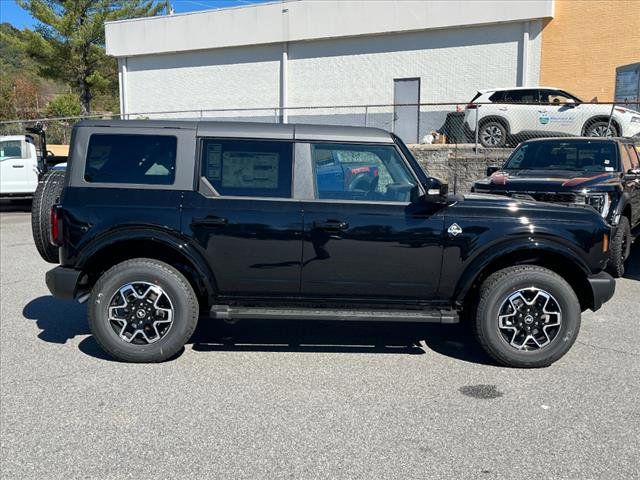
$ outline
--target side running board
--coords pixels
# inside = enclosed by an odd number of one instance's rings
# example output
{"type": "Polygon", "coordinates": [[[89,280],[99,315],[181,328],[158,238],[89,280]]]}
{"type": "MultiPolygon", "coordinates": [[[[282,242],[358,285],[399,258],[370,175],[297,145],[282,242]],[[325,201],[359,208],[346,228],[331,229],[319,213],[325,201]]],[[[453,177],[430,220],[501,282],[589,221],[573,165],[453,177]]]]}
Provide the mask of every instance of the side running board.
{"type": "Polygon", "coordinates": [[[453,310],[381,310],[333,309],[299,308],[249,307],[222,305],[213,305],[210,311],[211,316],[215,318],[230,321],[245,319],[261,319],[284,320],[295,319],[350,321],[408,322],[453,324],[459,322],[458,313],[453,310]]]}

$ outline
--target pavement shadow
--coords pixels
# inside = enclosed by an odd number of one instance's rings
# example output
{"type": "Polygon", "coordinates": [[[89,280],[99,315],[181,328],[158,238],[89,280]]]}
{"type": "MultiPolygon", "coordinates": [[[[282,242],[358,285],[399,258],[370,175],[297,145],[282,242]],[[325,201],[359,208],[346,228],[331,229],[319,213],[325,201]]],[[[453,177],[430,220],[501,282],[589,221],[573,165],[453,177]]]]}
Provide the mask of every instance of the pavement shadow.
{"type": "Polygon", "coordinates": [[[32,204],[31,200],[8,200],[4,199],[0,201],[0,212],[31,212],[31,208],[32,204]]]}
{"type": "MultiPolygon", "coordinates": [[[[473,363],[496,365],[481,349],[466,327],[458,325],[364,322],[338,322],[295,320],[245,320],[232,324],[203,317],[189,343],[195,352],[296,352],[390,354],[421,355],[426,353],[426,348],[443,355],[473,363]]],[[[75,302],[57,299],[52,296],[43,296],[30,301],[23,309],[23,317],[35,321],[40,331],[37,337],[46,342],[63,344],[77,336],[90,335],[79,343],[78,348],[87,355],[104,360],[114,360],[99,347],[88,327],[86,305],[75,302]]],[[[183,353],[183,349],[172,358],[177,358],[183,353]]]]}
{"type": "Polygon", "coordinates": [[[41,340],[52,343],[64,344],[69,340],[79,335],[90,334],[86,318],[86,306],[74,301],[68,301],[57,299],[50,295],[36,298],[30,301],[23,309],[23,316],[30,320],[34,320],[41,331],[38,336],[41,340]]]}
{"type": "Polygon", "coordinates": [[[295,320],[268,321],[260,320],[244,320],[235,324],[228,324],[219,321],[202,319],[191,341],[193,350],[199,352],[252,352],[297,352],[395,354],[420,355],[426,353],[425,348],[446,356],[473,363],[496,365],[481,349],[465,327],[458,325],[364,322],[330,322],[295,320]]]}
{"type": "Polygon", "coordinates": [[[625,278],[640,281],[640,237],[638,237],[632,246],[630,256],[627,260],[625,267],[625,273],[622,278],[625,278]]]}

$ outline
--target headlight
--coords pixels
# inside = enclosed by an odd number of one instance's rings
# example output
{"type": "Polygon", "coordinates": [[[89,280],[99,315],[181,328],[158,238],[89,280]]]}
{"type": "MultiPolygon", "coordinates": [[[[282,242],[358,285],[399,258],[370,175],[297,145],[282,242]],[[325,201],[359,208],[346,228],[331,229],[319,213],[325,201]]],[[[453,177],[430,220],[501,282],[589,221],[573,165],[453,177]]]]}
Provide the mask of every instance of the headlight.
{"type": "Polygon", "coordinates": [[[584,198],[586,204],[590,205],[594,208],[600,213],[602,217],[606,218],[609,212],[611,204],[611,199],[610,194],[604,193],[598,194],[587,194],[584,198]]]}

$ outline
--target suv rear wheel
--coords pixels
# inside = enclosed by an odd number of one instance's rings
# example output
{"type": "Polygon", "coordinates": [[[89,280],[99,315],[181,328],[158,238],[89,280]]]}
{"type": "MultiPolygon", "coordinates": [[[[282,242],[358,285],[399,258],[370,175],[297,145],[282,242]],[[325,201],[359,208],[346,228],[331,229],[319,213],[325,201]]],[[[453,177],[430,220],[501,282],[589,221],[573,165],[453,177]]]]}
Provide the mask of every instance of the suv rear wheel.
{"type": "Polygon", "coordinates": [[[507,132],[505,126],[501,123],[497,121],[489,121],[480,125],[478,137],[483,147],[491,148],[503,147],[506,143],[507,132]]]}
{"type": "Polygon", "coordinates": [[[108,353],[116,359],[129,362],[160,362],[173,357],[184,345],[191,336],[196,327],[198,319],[198,300],[189,282],[180,272],[165,263],[152,259],[141,258],[126,261],[116,265],[103,274],[93,288],[89,302],[89,326],[99,345],[108,353]]]}
{"type": "Polygon", "coordinates": [[[499,363],[511,367],[542,367],[550,365],[562,357],[571,347],[575,341],[579,332],[581,317],[581,308],[575,292],[565,280],[554,272],[538,266],[525,265],[507,268],[494,273],[485,280],[481,287],[475,322],[476,332],[480,343],[487,353],[499,363]]]}

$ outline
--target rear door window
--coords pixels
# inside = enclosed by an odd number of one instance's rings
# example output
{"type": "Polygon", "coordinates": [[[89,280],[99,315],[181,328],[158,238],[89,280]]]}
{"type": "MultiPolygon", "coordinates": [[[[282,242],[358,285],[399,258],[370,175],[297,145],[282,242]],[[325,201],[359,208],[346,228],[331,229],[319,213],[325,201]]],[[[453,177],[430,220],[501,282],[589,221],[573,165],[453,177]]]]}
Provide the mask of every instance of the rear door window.
{"type": "Polygon", "coordinates": [[[177,140],[175,136],[154,135],[94,134],[90,137],[84,175],[85,182],[97,183],[138,184],[151,185],[172,185],[175,179],[177,140]]]}
{"type": "Polygon", "coordinates": [[[22,158],[22,142],[19,140],[7,140],[0,142],[0,159],[11,158],[22,158]]]}
{"type": "Polygon", "coordinates": [[[538,90],[534,89],[526,89],[524,90],[512,90],[506,91],[503,101],[507,103],[538,103],[539,101],[538,90]]]}
{"type": "Polygon", "coordinates": [[[292,189],[292,154],[293,146],[292,142],[274,141],[204,139],[202,146],[202,174],[220,195],[226,196],[290,198],[292,189]]]}

